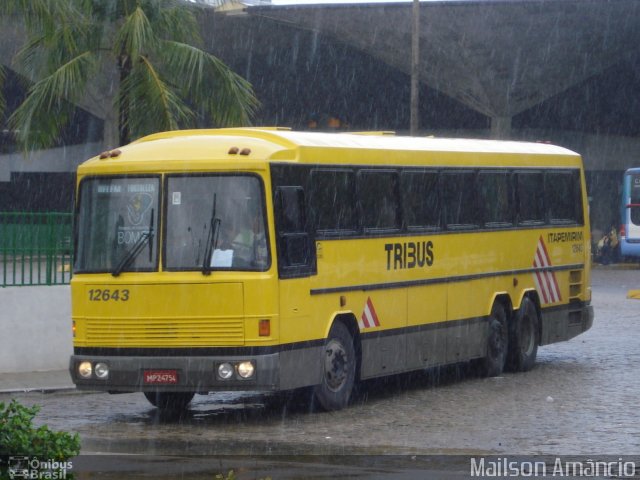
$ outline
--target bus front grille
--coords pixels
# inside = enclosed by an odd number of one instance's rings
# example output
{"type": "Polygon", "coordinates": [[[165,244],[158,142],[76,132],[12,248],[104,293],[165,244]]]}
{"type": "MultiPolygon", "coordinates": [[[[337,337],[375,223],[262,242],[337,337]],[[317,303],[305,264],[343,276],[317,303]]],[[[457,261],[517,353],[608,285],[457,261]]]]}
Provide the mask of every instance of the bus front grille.
{"type": "Polygon", "coordinates": [[[86,319],[85,342],[86,346],[133,347],[191,347],[214,346],[236,346],[244,344],[244,321],[240,318],[233,319],[225,318],[156,318],[149,319],[135,318],[102,318],[95,317],[86,319]]]}

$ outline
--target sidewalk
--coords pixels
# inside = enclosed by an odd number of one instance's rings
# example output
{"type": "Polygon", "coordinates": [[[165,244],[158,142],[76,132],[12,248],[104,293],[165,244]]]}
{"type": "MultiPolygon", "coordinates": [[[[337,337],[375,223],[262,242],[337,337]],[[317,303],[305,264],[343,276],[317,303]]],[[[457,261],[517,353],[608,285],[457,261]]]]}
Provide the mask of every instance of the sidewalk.
{"type": "Polygon", "coordinates": [[[0,393],[25,392],[33,391],[46,392],[75,389],[75,387],[67,370],[55,370],[53,371],[27,372],[15,373],[0,373],[0,393]]]}

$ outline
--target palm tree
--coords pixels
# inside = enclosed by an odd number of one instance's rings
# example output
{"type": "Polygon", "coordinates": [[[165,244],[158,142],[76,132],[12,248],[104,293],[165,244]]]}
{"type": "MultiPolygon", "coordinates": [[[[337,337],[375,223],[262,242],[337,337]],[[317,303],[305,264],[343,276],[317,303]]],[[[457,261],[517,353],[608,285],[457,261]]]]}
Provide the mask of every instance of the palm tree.
{"type": "Polygon", "coordinates": [[[125,144],[138,137],[158,130],[169,130],[200,125],[231,126],[248,124],[258,102],[249,83],[229,69],[221,60],[199,48],[197,8],[210,8],[197,1],[171,0],[3,0],[0,13],[20,16],[24,23],[28,39],[14,60],[22,71],[33,83],[24,101],[9,119],[10,126],[17,131],[17,142],[26,149],[44,148],[52,145],[70,119],[76,104],[102,105],[105,120],[104,143],[110,147],[125,144]]]}

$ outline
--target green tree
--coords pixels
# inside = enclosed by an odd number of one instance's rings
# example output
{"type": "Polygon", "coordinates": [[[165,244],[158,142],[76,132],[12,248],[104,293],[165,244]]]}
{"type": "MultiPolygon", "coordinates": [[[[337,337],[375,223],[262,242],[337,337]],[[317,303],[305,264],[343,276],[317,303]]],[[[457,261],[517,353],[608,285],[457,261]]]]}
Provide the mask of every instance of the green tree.
{"type": "MultiPolygon", "coordinates": [[[[53,431],[46,424],[39,427],[33,426],[33,420],[40,408],[39,406],[25,407],[13,399],[8,405],[0,401],[0,479],[13,478],[9,473],[4,462],[11,456],[25,456],[45,462],[52,461],[66,461],[80,453],[80,440],[79,435],[63,431],[53,431]]],[[[56,472],[42,472],[41,478],[64,478],[56,472]]]]}
{"type": "Polygon", "coordinates": [[[249,83],[231,70],[219,59],[200,48],[198,12],[212,5],[188,0],[2,0],[1,14],[18,16],[24,23],[28,39],[14,60],[20,71],[33,82],[24,101],[9,119],[9,124],[17,133],[17,141],[25,149],[45,148],[51,146],[71,119],[76,104],[102,105],[105,121],[104,142],[109,147],[125,144],[143,135],[157,131],[199,126],[234,126],[248,124],[258,102],[249,83]]]}

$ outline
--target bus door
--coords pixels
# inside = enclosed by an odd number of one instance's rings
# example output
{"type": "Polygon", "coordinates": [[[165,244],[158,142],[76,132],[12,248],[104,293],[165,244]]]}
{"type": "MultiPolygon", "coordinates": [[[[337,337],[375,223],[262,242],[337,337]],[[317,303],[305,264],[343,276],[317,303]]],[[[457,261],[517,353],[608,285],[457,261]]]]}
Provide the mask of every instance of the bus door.
{"type": "Polygon", "coordinates": [[[625,186],[626,198],[623,200],[626,202],[625,209],[625,227],[626,241],[632,243],[640,243],[640,172],[628,175],[627,180],[628,184],[625,186]]]}
{"type": "MultiPolygon", "coordinates": [[[[311,322],[310,307],[310,276],[316,274],[316,259],[314,242],[308,231],[308,224],[305,209],[305,200],[304,189],[299,186],[278,186],[275,193],[275,214],[279,285],[280,325],[280,340],[282,344],[296,345],[314,337],[315,330],[311,322]]],[[[319,383],[321,379],[321,363],[316,359],[309,364],[299,361],[295,355],[285,351],[281,355],[281,372],[289,372],[282,375],[281,382],[313,378],[312,383],[319,383]]],[[[282,383],[281,388],[295,388],[303,385],[282,383]]]]}

